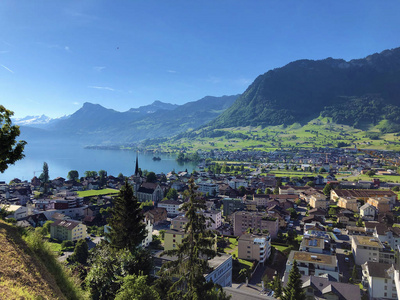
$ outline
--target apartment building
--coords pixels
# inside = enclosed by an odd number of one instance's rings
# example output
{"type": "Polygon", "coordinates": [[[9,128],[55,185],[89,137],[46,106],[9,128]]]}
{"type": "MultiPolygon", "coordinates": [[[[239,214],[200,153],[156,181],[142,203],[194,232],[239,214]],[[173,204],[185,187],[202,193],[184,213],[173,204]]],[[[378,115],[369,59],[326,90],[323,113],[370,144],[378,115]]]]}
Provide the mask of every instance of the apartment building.
{"type": "Polygon", "coordinates": [[[351,236],[352,246],[352,250],[356,265],[361,265],[367,262],[394,263],[394,252],[390,247],[383,244],[379,239],[375,237],[365,236],[360,236],[355,235],[351,236]]]}
{"type": "Polygon", "coordinates": [[[264,263],[269,257],[271,253],[271,244],[269,235],[247,234],[243,234],[238,241],[238,258],[242,259],[251,260],[256,260],[260,262],[260,263],[264,263]]]}
{"type": "Polygon", "coordinates": [[[272,217],[266,213],[255,212],[239,211],[233,214],[232,219],[233,223],[234,235],[239,236],[245,233],[249,227],[250,228],[253,229],[253,232],[259,230],[262,232],[267,230],[269,234],[272,239],[276,237],[278,233],[279,226],[279,222],[277,218],[272,217]]]}
{"type": "Polygon", "coordinates": [[[58,240],[62,241],[66,240],[75,241],[86,238],[87,234],[87,227],[81,222],[68,219],[70,220],[58,220],[51,224],[50,229],[50,237],[58,240]]]}
{"type": "Polygon", "coordinates": [[[368,289],[369,299],[398,299],[396,287],[395,269],[393,264],[389,264],[367,261],[362,266],[362,280],[363,286],[368,289]]]}

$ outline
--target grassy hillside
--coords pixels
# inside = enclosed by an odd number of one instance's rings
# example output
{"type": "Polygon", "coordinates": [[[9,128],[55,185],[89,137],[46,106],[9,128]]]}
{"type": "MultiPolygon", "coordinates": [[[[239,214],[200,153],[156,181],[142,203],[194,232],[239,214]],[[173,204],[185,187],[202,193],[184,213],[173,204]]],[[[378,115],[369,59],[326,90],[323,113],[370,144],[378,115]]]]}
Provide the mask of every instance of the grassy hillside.
{"type": "Polygon", "coordinates": [[[291,148],[296,147],[300,148],[325,147],[354,147],[362,149],[371,149],[400,150],[400,138],[399,134],[393,133],[382,133],[380,129],[384,122],[383,121],[374,126],[370,126],[364,130],[358,129],[348,125],[335,124],[331,118],[327,117],[324,118],[320,117],[312,120],[303,126],[297,123],[290,126],[269,126],[264,128],[260,127],[238,127],[218,129],[213,129],[210,127],[184,133],[179,135],[175,138],[163,143],[151,145],[146,145],[148,149],[170,152],[181,150],[193,151],[198,149],[207,150],[216,149],[233,151],[246,149],[250,150],[254,149],[256,150],[271,151],[282,148],[291,148]]]}
{"type": "Polygon", "coordinates": [[[62,275],[63,274],[62,267],[57,263],[55,258],[49,252],[37,251],[38,248],[43,249],[44,246],[39,239],[39,245],[36,247],[31,243],[35,241],[32,238],[27,244],[21,237],[17,228],[1,220],[0,222],[0,299],[79,299],[82,297],[75,291],[71,291],[70,285],[67,281],[71,282],[71,279],[65,280],[62,275]],[[49,268],[50,264],[54,267],[49,268]],[[47,261],[45,265],[43,261],[47,261]]]}

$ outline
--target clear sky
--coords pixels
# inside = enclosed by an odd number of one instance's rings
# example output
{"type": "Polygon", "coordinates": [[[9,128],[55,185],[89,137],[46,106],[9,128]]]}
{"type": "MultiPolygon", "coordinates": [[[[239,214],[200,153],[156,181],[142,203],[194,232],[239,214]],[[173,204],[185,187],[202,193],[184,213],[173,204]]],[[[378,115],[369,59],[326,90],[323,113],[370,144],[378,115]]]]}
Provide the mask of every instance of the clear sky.
{"type": "Polygon", "coordinates": [[[57,117],[75,112],[86,102],[98,103],[108,108],[123,111],[151,103],[155,100],[179,104],[197,100],[207,95],[218,96],[242,93],[258,75],[298,59],[322,59],[328,57],[347,59],[361,58],[374,53],[400,46],[400,0],[373,1],[341,0],[327,1],[208,0],[195,1],[181,0],[120,0],[116,1],[88,0],[1,0],[0,5],[0,103],[15,112],[15,117],[46,114],[51,117],[57,117]]]}

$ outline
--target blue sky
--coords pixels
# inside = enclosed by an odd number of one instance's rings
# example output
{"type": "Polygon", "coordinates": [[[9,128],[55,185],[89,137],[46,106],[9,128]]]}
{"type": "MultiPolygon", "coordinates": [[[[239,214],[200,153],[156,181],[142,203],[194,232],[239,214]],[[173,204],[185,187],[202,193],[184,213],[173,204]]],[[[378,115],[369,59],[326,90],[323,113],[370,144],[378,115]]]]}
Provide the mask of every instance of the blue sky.
{"type": "Polygon", "coordinates": [[[45,114],[51,117],[57,117],[75,112],[86,102],[98,103],[108,108],[123,111],[151,103],[155,100],[179,104],[197,100],[207,95],[220,96],[242,93],[258,75],[298,59],[322,59],[328,57],[347,59],[361,58],[374,53],[400,46],[400,1],[339,1],[263,1],[259,0],[145,1],[134,0],[130,1],[72,0],[68,1],[36,0],[1,0],[0,5],[0,104],[14,111],[16,117],[45,114]]]}

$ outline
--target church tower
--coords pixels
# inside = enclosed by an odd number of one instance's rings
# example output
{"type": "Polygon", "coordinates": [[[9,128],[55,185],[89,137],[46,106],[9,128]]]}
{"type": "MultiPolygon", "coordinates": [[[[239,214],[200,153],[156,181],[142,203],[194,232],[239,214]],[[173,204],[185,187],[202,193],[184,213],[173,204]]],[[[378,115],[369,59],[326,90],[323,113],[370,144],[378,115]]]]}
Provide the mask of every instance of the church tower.
{"type": "Polygon", "coordinates": [[[135,196],[137,196],[137,192],[139,189],[142,181],[139,170],[138,161],[138,153],[137,151],[136,159],[135,172],[133,176],[133,187],[135,196]]]}

